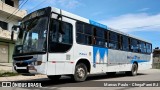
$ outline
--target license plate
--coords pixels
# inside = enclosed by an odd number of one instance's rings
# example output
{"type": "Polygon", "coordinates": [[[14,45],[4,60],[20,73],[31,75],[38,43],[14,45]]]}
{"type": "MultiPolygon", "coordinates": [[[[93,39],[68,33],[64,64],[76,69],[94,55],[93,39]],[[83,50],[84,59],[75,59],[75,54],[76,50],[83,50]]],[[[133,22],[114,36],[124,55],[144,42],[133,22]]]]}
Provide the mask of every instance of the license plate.
{"type": "Polygon", "coordinates": [[[27,69],[27,67],[16,67],[16,69],[27,69]]]}

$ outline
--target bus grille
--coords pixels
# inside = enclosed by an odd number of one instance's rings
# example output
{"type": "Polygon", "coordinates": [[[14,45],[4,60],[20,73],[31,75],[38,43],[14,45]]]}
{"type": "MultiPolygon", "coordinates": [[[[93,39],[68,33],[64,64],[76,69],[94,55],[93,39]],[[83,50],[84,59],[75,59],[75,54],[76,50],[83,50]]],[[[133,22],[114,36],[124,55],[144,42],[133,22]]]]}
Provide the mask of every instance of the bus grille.
{"type": "Polygon", "coordinates": [[[24,67],[28,66],[28,63],[16,63],[16,66],[20,67],[24,67]]]}
{"type": "Polygon", "coordinates": [[[34,57],[32,56],[27,56],[23,57],[15,57],[12,59],[17,60],[28,60],[34,57]]]}

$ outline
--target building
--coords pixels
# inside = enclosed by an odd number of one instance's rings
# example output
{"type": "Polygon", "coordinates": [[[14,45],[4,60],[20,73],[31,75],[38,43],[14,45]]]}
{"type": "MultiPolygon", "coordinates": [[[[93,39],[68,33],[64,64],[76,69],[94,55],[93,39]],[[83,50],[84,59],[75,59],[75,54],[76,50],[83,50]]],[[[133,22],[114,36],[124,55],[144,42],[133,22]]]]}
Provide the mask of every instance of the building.
{"type": "Polygon", "coordinates": [[[19,20],[20,20],[25,16],[27,12],[24,10],[19,10],[19,11],[18,10],[19,6],[19,0],[0,0],[0,63],[5,63],[12,62],[12,56],[15,42],[17,34],[15,32],[14,35],[14,39],[12,42],[11,37],[11,30],[13,25],[17,25],[19,20]],[[12,13],[16,11],[17,11],[18,11],[19,12],[15,13],[12,13]]]}
{"type": "Polygon", "coordinates": [[[154,49],[153,54],[153,68],[160,69],[160,49],[159,48],[155,48],[157,49],[154,49]]]}

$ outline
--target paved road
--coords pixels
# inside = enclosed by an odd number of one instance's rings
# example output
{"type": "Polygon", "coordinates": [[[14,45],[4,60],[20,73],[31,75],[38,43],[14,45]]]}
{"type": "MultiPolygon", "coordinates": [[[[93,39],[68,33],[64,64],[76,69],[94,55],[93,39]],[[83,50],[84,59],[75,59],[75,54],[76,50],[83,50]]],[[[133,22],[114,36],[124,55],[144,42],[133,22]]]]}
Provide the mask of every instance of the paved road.
{"type": "MultiPolygon", "coordinates": [[[[98,81],[98,85],[103,86],[105,82],[113,81],[160,81],[160,70],[152,69],[151,70],[139,71],[138,75],[133,77],[131,76],[126,76],[125,74],[121,73],[118,74],[114,76],[110,77],[104,74],[91,76],[87,78],[88,79],[84,82],[81,82],[77,83],[73,82],[69,77],[62,77],[58,82],[54,82],[46,78],[42,78],[31,80],[26,81],[25,79],[25,82],[30,82],[34,81],[35,83],[35,81],[39,83],[43,83],[41,84],[45,87],[43,88],[35,88],[37,89],[29,88],[13,88],[11,89],[14,90],[26,90],[30,89],[34,90],[38,90],[42,89],[47,90],[97,90],[99,89],[104,90],[108,89],[109,90],[140,90],[138,89],[145,90],[160,90],[160,87],[82,87],[85,86],[96,86],[98,81]],[[104,81],[104,82],[102,82],[100,81],[104,81]]],[[[11,88],[1,88],[1,90],[10,90],[11,88]]]]}

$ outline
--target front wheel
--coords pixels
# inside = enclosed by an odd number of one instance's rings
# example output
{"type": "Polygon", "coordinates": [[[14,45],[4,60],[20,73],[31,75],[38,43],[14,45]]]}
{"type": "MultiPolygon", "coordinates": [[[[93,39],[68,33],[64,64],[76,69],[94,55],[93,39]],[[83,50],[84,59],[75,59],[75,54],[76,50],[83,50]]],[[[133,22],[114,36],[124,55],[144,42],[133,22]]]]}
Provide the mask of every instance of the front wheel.
{"type": "Polygon", "coordinates": [[[80,63],[78,64],[77,64],[75,68],[75,72],[73,76],[74,80],[79,82],[84,81],[86,80],[87,76],[87,68],[85,64],[81,63],[80,63]]]}
{"type": "Polygon", "coordinates": [[[126,74],[132,76],[136,76],[137,75],[138,67],[138,66],[135,62],[132,66],[132,67],[131,71],[126,72],[126,74]]]}

